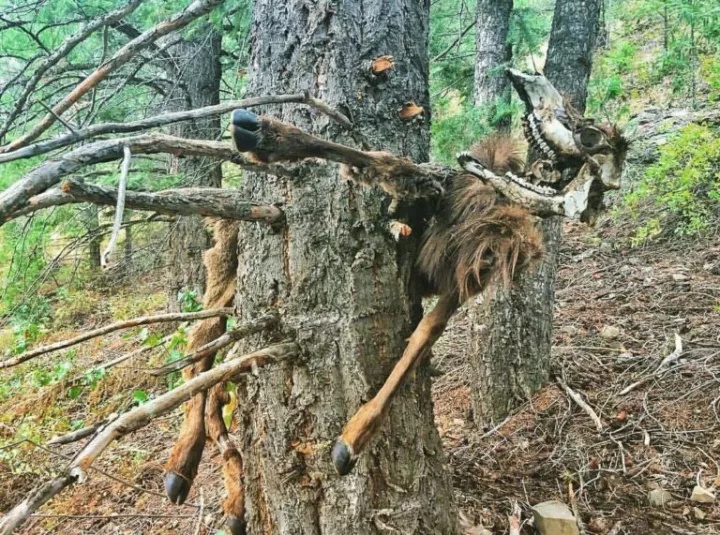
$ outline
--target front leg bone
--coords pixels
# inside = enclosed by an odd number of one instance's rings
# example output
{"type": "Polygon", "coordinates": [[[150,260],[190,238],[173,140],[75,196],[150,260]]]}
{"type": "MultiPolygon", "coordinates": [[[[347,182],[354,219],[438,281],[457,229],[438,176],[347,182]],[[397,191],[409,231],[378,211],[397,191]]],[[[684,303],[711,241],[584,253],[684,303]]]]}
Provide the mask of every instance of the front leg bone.
{"type": "Polygon", "coordinates": [[[457,296],[441,296],[433,310],[423,318],[410,337],[404,353],[393,369],[389,377],[373,399],[361,407],[345,426],[340,437],[336,441],[332,451],[332,460],[339,475],[347,475],[356,463],[359,455],[379,430],[390,406],[392,399],[418,362],[431,348],[444,331],[448,321],[459,305],[457,296]]]}

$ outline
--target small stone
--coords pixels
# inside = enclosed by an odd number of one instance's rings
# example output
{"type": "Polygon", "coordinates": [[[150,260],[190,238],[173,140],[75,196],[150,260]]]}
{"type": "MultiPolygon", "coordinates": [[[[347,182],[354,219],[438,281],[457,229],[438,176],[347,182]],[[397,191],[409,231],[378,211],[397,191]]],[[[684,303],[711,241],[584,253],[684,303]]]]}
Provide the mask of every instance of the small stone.
{"type": "Polygon", "coordinates": [[[674,281],[679,282],[688,281],[690,277],[684,274],[678,273],[676,273],[672,275],[674,281]]]}
{"type": "Polygon", "coordinates": [[[575,336],[579,334],[579,329],[576,327],[572,325],[566,325],[561,328],[560,331],[571,336],[575,336]]]}
{"type": "Polygon", "coordinates": [[[715,500],[715,495],[709,490],[696,484],[692,492],[690,500],[699,503],[713,503],[715,500]]]}
{"type": "Polygon", "coordinates": [[[702,510],[696,507],[693,507],[693,513],[694,517],[698,520],[704,520],[706,515],[702,510]]]}
{"type": "Polygon", "coordinates": [[[608,530],[608,526],[607,522],[604,518],[596,517],[591,520],[588,525],[588,530],[592,533],[601,535],[606,534],[608,530]]]}
{"type": "Polygon", "coordinates": [[[605,325],[600,332],[600,336],[606,339],[613,339],[617,338],[620,334],[620,330],[618,327],[605,325]]]}
{"type": "Polygon", "coordinates": [[[668,503],[668,502],[672,500],[672,496],[667,490],[660,488],[652,490],[648,493],[648,500],[651,505],[657,507],[661,507],[668,503]]]}
{"type": "Polygon", "coordinates": [[[535,525],[541,535],[579,535],[579,531],[576,520],[569,508],[564,503],[554,500],[538,504],[532,508],[535,525]]]}
{"type": "Polygon", "coordinates": [[[618,363],[619,362],[626,362],[634,360],[634,355],[630,352],[624,352],[617,356],[618,363]]]}

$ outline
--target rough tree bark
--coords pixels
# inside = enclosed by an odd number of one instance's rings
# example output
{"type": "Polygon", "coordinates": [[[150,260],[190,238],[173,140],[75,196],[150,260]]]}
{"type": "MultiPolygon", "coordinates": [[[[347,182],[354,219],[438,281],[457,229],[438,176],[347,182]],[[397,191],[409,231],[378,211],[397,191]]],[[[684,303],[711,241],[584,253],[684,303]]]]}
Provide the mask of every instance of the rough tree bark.
{"type": "MultiPolygon", "coordinates": [[[[403,351],[405,339],[421,316],[420,298],[411,280],[410,250],[417,245],[417,235],[398,245],[385,231],[388,199],[376,189],[353,185],[339,177],[337,165],[302,163],[292,181],[266,175],[248,175],[244,188],[253,198],[286,200],[287,226],[279,233],[251,224],[241,226],[237,306],[241,320],[248,320],[279,307],[283,328],[294,334],[306,356],[303,363],[274,368],[239,384],[239,448],[244,458],[248,532],[270,534],[370,534],[391,532],[408,534],[455,533],[455,510],[439,437],[433,421],[429,374],[424,364],[396,399],[377,443],[371,445],[351,474],[341,479],[334,471],[329,450],[347,419],[376,392],[403,351]]],[[[429,145],[428,112],[410,121],[400,120],[399,109],[410,100],[429,109],[427,48],[429,0],[365,0],[345,2],[286,0],[256,0],[253,27],[253,46],[250,88],[253,95],[307,91],[353,118],[356,130],[376,149],[385,149],[427,162],[429,145]],[[392,70],[376,77],[369,70],[371,59],[392,54],[396,63],[392,70]]],[[[326,118],[307,109],[265,110],[325,138],[353,143],[347,133],[326,118]]],[[[246,342],[248,349],[265,346],[268,341],[257,335],[246,342]]]]}
{"type": "MultiPolygon", "coordinates": [[[[175,70],[180,73],[180,81],[169,94],[169,111],[178,111],[218,104],[221,73],[220,57],[221,47],[221,35],[207,24],[195,32],[192,38],[181,42],[169,50],[172,59],[176,62],[175,70]]],[[[206,274],[203,267],[202,254],[212,244],[202,217],[198,216],[179,217],[170,235],[168,250],[169,267],[171,274],[168,290],[170,309],[175,311],[179,305],[177,301],[178,292],[184,289],[195,292],[198,297],[203,295],[206,274]]],[[[220,163],[210,158],[197,157],[181,158],[172,156],[169,172],[183,175],[182,185],[196,187],[220,187],[222,180],[220,163]]],[[[215,116],[179,123],[170,127],[170,134],[193,139],[217,139],[220,133],[220,118],[215,116]]]]}
{"type": "MultiPolygon", "coordinates": [[[[510,83],[504,73],[504,67],[510,63],[512,56],[512,48],[508,40],[508,36],[513,5],[513,0],[478,0],[476,10],[476,55],[474,83],[474,106],[491,106],[499,100],[509,103],[511,96],[510,83]]],[[[510,125],[509,116],[497,124],[500,128],[509,129],[510,125]]]]}
{"type": "MultiPolygon", "coordinates": [[[[515,288],[508,291],[497,289],[493,295],[486,295],[482,309],[472,323],[474,329],[470,351],[474,389],[472,399],[476,423],[481,426],[489,421],[502,418],[515,406],[524,401],[548,382],[549,373],[557,255],[562,238],[562,218],[554,217],[544,220],[543,227],[546,254],[537,271],[528,273],[521,277],[515,288]]],[[[597,37],[602,0],[557,0],[550,37],[545,74],[560,92],[570,97],[578,111],[584,111],[593,54],[597,37]]]]}

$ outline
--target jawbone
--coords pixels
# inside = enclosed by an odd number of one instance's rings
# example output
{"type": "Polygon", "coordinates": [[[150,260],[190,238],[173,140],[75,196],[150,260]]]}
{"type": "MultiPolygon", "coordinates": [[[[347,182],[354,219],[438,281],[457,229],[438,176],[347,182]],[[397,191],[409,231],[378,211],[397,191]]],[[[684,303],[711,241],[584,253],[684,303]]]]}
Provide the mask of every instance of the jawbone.
{"type": "Polygon", "coordinates": [[[577,177],[560,192],[548,187],[540,186],[531,183],[523,178],[508,172],[502,176],[497,175],[485,167],[468,152],[464,152],[457,155],[460,166],[466,171],[491,185],[509,200],[528,209],[532,214],[540,216],[559,215],[574,219],[580,219],[583,212],[587,209],[590,190],[595,178],[589,170],[587,165],[582,167],[577,177]]]}

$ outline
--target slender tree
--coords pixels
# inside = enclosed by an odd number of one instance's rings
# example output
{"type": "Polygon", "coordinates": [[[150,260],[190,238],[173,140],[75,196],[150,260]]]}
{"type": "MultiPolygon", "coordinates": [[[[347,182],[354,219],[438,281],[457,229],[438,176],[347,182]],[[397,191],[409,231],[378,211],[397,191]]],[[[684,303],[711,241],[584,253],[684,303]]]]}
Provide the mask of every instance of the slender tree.
{"type": "MultiPolygon", "coordinates": [[[[549,377],[556,266],[562,232],[561,219],[549,217],[543,224],[545,255],[538,269],[521,277],[516,287],[508,291],[498,288],[492,296],[486,296],[484,304],[473,319],[475,327],[470,348],[473,381],[473,408],[479,425],[505,416],[511,408],[524,401],[546,383],[549,377]]],[[[587,89],[598,32],[602,0],[558,0],[555,8],[545,71],[546,76],[560,91],[571,99],[575,108],[582,112],[585,108],[587,89]]]]}
{"type": "MultiPolygon", "coordinates": [[[[361,459],[351,474],[343,478],[334,475],[328,438],[339,434],[347,418],[377,391],[405,347],[405,339],[421,316],[420,298],[411,279],[411,252],[417,236],[397,244],[378,223],[387,217],[382,193],[348,183],[339,176],[336,165],[301,165],[291,180],[263,175],[246,177],[246,195],[287,203],[287,227],[278,234],[257,226],[241,227],[237,306],[241,318],[253,318],[277,306],[283,311],[282,324],[296,335],[309,357],[306,361],[251,378],[240,385],[240,450],[244,460],[248,532],[266,533],[455,533],[455,512],[439,436],[434,424],[428,371],[424,365],[394,402],[380,439],[361,459]]],[[[415,161],[427,161],[429,148],[428,113],[402,119],[400,109],[418,111],[408,101],[427,110],[429,100],[427,51],[429,0],[368,0],[338,3],[256,0],[250,90],[254,94],[309,92],[352,117],[356,130],[370,146],[409,156],[415,161]]],[[[280,117],[324,137],[349,142],[337,125],[305,109],[285,110],[280,117]]],[[[253,337],[248,340],[248,347],[267,341],[253,337]]]]}
{"type": "MultiPolygon", "coordinates": [[[[502,102],[509,103],[511,94],[509,82],[504,73],[504,69],[510,62],[512,58],[512,48],[508,40],[509,29],[513,6],[513,0],[478,0],[476,8],[476,55],[474,85],[474,105],[479,106],[490,107],[502,102]]],[[[508,129],[510,124],[508,115],[499,122],[498,126],[504,129],[508,129]]]]}
{"type": "MultiPolygon", "coordinates": [[[[194,31],[191,38],[183,40],[171,48],[165,61],[167,73],[176,73],[179,77],[168,96],[167,108],[173,112],[218,104],[221,74],[220,56],[221,50],[221,35],[206,24],[194,31]]],[[[168,289],[170,308],[176,308],[178,292],[184,289],[195,292],[196,296],[202,296],[205,285],[205,274],[201,255],[210,245],[210,239],[204,222],[200,216],[179,217],[171,232],[168,250],[168,265],[171,271],[171,283],[168,289]]],[[[220,187],[222,180],[220,163],[213,159],[205,157],[194,157],[180,158],[173,156],[170,161],[170,172],[182,174],[182,186],[205,187],[220,187]]],[[[220,117],[213,116],[180,123],[169,128],[172,134],[192,139],[217,139],[220,133],[220,117]]]]}

